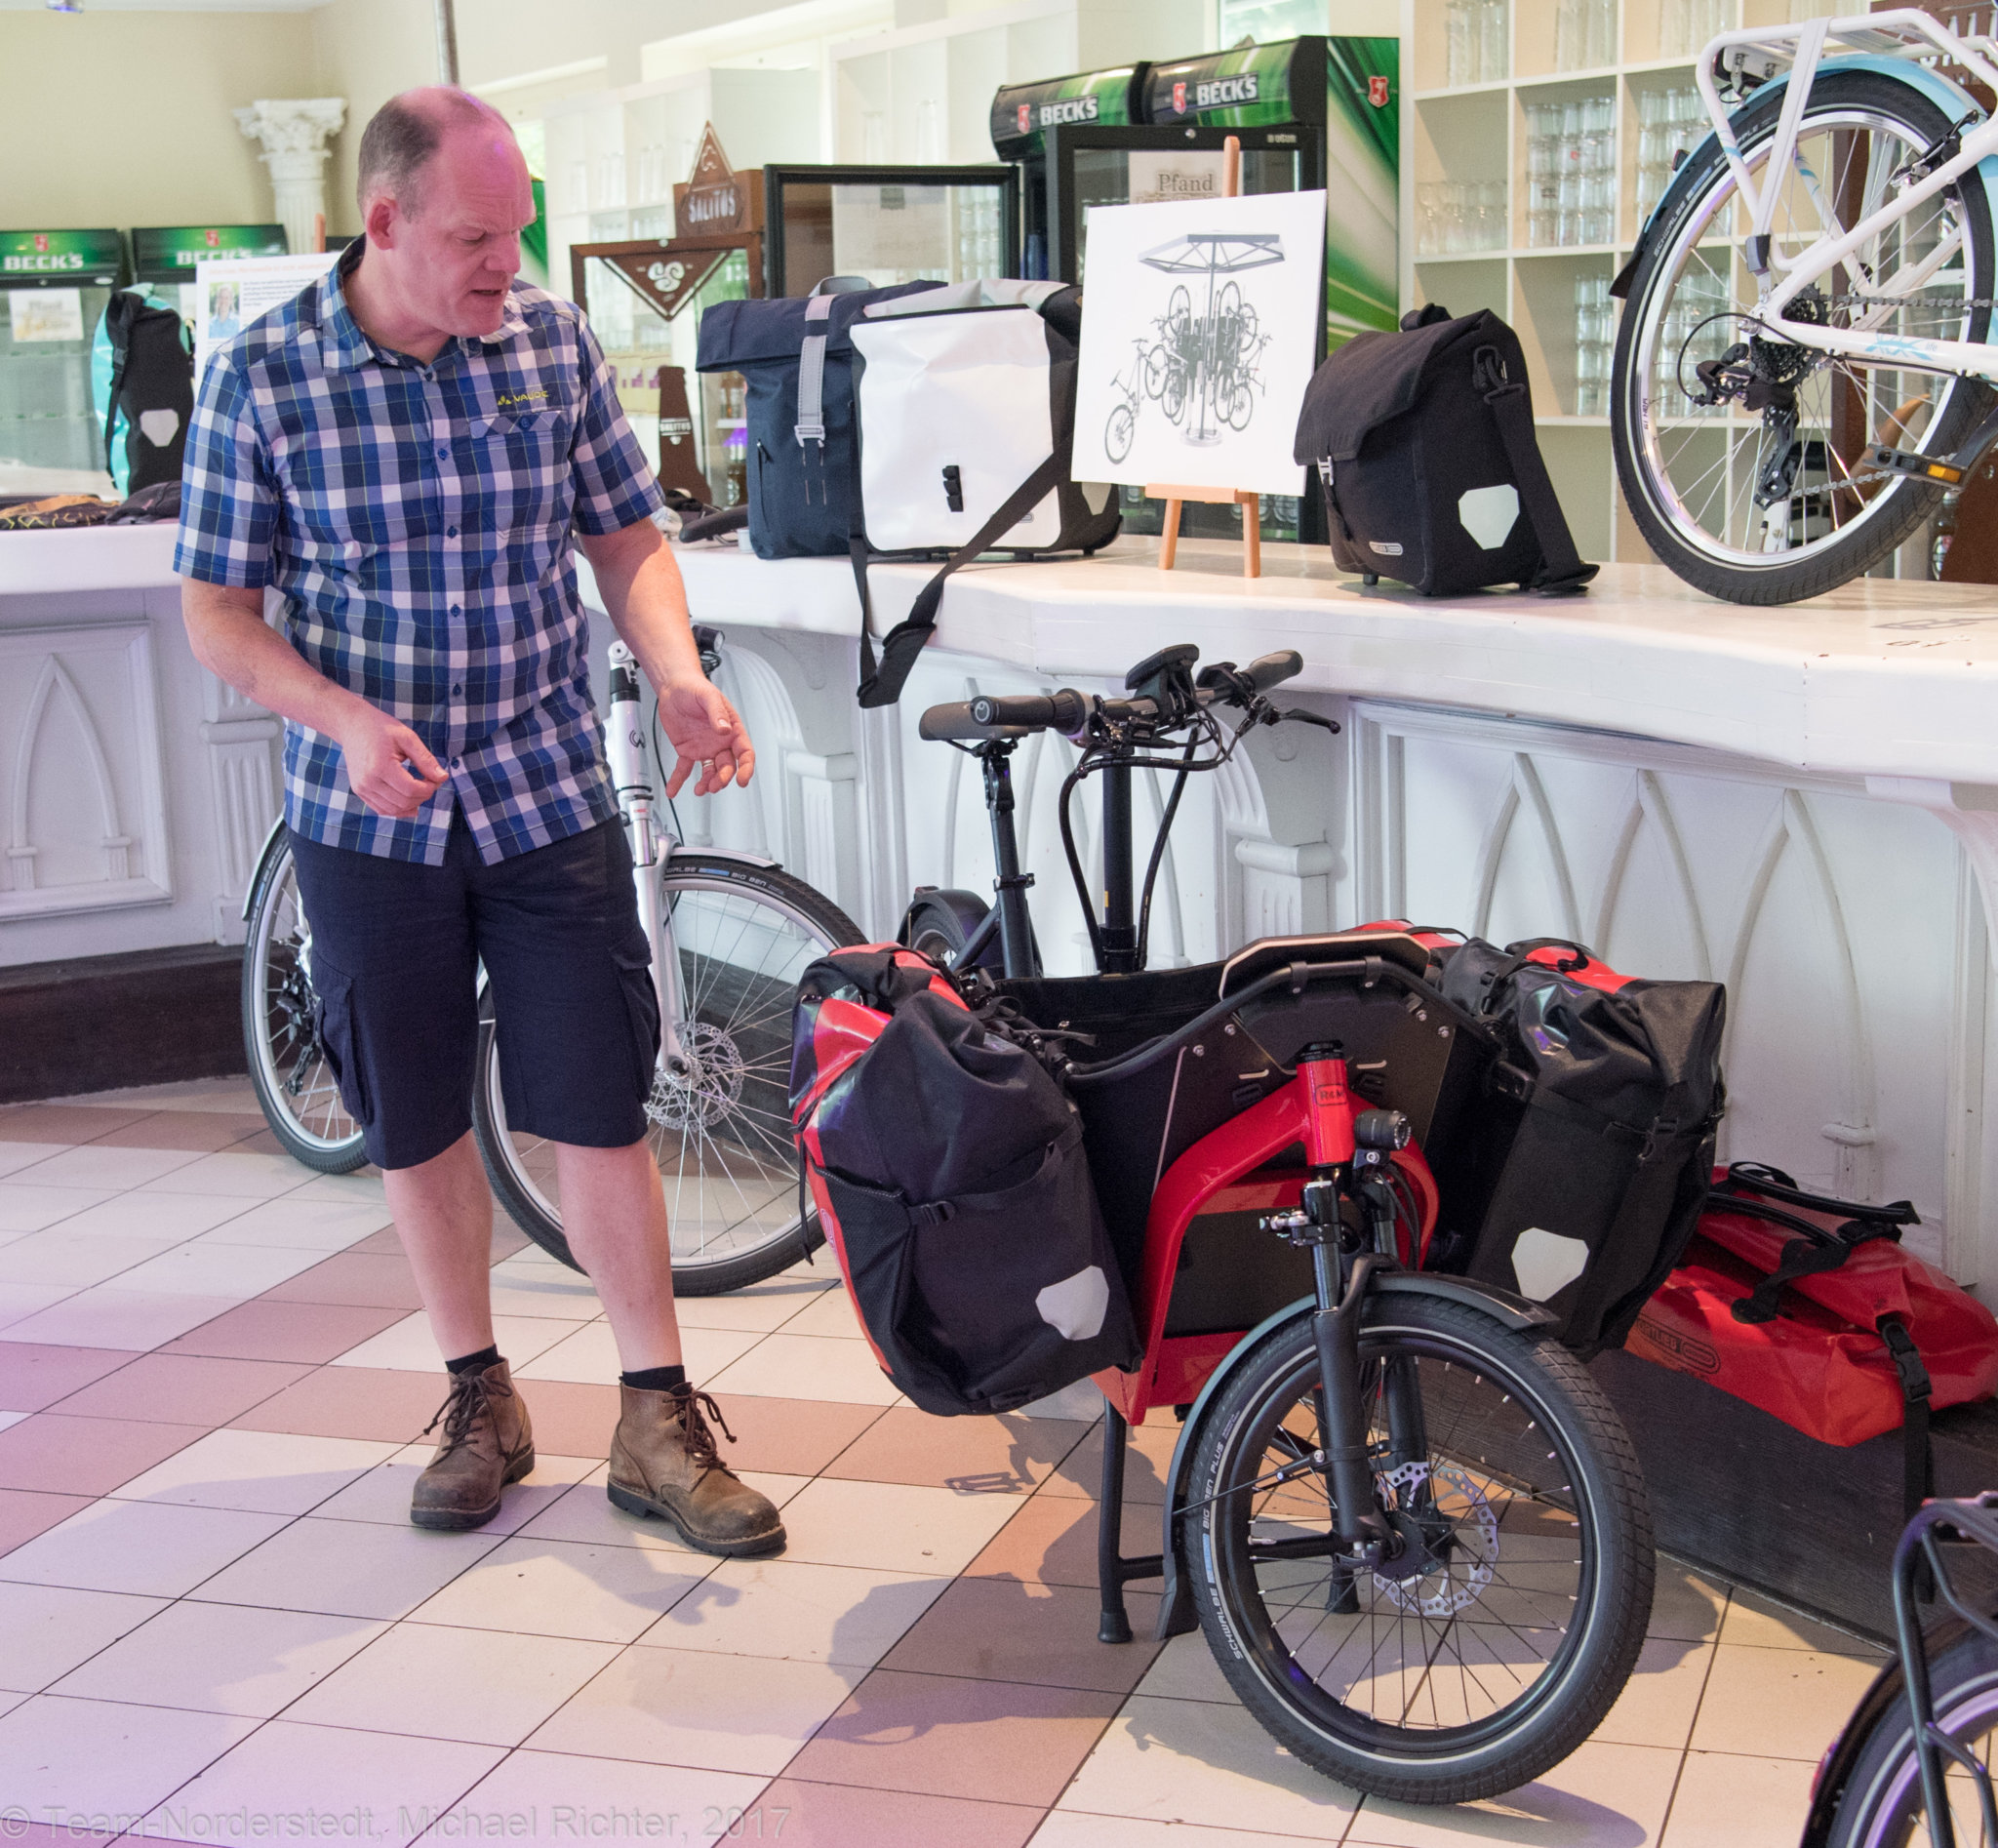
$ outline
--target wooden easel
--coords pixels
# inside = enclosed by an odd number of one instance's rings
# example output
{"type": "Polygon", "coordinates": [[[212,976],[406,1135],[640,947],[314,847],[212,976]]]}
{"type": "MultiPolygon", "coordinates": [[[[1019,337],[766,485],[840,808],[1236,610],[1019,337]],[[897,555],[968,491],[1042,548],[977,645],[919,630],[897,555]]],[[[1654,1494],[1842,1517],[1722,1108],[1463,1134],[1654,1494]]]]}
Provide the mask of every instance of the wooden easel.
{"type": "MultiPolygon", "coordinates": [[[[1165,500],[1165,509],[1158,565],[1162,571],[1175,568],[1182,506],[1186,502],[1239,505],[1242,519],[1243,574],[1247,579],[1260,577],[1259,494],[1256,492],[1165,484],[1147,484],[1144,491],[1148,498],[1165,500]]],[[[1222,197],[1240,196],[1240,138],[1230,135],[1224,141],[1222,197]]]]}

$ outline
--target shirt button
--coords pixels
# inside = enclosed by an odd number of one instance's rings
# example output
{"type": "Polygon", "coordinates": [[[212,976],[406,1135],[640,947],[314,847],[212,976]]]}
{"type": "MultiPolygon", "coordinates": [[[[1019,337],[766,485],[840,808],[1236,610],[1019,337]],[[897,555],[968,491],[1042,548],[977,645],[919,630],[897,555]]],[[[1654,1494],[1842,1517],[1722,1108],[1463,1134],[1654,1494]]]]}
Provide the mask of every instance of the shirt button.
{"type": "Polygon", "coordinates": [[[454,539],[458,536],[458,529],[454,526],[447,529],[447,537],[454,539]]]}
{"type": "Polygon", "coordinates": [[[437,448],[437,454],[440,459],[448,458],[450,452],[448,445],[439,444],[437,448]]]}
{"type": "Polygon", "coordinates": [[[461,683],[456,683],[452,686],[451,691],[454,696],[461,696],[463,692],[463,688],[461,683]]]}
{"type": "Polygon", "coordinates": [[[461,767],[461,758],[456,756],[451,760],[452,768],[456,769],[461,767]]]}

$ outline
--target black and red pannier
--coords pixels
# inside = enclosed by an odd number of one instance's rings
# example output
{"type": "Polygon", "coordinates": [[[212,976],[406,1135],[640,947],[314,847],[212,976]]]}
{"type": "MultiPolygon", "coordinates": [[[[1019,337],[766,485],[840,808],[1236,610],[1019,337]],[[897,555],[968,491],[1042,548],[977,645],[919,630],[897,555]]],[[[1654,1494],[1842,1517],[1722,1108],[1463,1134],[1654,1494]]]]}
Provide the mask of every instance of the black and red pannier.
{"type": "Polygon", "coordinates": [[[1037,1054],[1033,1035],[991,1008],[975,1013],[937,965],[904,946],[882,944],[838,950],[810,966],[799,984],[789,1100],[805,1175],[867,1339],[888,1378],[920,1408],[940,1415],[1000,1412],[1033,1401],[1104,1368],[1135,1366],[1139,1352],[1125,1281],[1114,1259],[1089,1174],[1078,1113],[1037,1054]]]}
{"type": "Polygon", "coordinates": [[[1910,1514],[1929,1491],[1928,1413],[1988,1396],[1998,1388],[1998,1318],[1944,1274],[1900,1246],[1900,1228],[1919,1222],[1909,1204],[1858,1205],[1810,1194],[1779,1170],[1739,1162],[1716,1174],[1695,1234],[1674,1268],[1638,1316],[1627,1346],[1634,1355],[1696,1377],[1826,1444],[1851,1447],[1898,1427],[1905,1430],[1905,1497],[1910,1514]]]}

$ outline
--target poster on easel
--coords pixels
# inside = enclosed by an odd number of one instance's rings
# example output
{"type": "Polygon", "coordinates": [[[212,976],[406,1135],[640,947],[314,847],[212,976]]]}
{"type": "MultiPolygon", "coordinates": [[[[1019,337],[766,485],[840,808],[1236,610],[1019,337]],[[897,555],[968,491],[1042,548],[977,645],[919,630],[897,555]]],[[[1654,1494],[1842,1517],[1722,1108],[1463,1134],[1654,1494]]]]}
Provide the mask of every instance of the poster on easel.
{"type": "Polygon", "coordinates": [[[1323,287],[1325,194],[1314,190],[1092,208],[1088,216],[1089,287],[1080,346],[1073,477],[1127,485],[1168,482],[1225,491],[1296,496],[1303,475],[1292,455],[1298,414],[1315,363],[1323,287]]]}

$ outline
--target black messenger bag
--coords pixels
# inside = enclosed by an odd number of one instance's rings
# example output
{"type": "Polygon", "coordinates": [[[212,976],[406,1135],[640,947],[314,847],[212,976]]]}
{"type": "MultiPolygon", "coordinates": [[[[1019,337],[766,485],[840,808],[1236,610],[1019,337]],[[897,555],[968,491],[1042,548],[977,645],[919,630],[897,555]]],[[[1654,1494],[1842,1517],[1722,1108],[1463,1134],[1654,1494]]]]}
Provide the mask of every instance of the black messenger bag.
{"type": "Polygon", "coordinates": [[[1454,319],[1432,303],[1402,318],[1402,331],[1362,333],[1330,355],[1307,385],[1293,453],[1297,462],[1319,469],[1335,561],[1343,570],[1400,581],[1425,595],[1452,596],[1508,582],[1546,593],[1580,590],[1598,570],[1579,559],[1535,437],[1525,360],[1516,333],[1488,310],[1454,319]]]}

